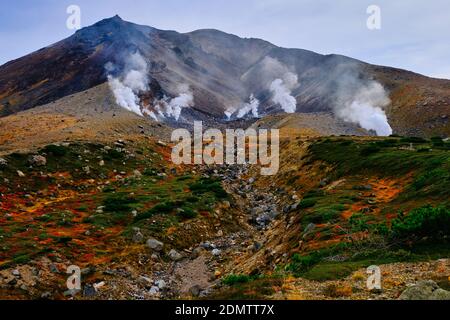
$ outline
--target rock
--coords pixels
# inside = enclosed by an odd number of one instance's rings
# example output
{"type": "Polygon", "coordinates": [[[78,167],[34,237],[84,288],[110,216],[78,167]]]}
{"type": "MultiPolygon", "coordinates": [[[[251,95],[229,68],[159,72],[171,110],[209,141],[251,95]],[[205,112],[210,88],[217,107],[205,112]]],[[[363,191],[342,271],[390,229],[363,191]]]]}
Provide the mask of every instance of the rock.
{"type": "Polygon", "coordinates": [[[104,160],[102,160],[99,162],[99,166],[104,166],[105,164],[104,160]]]}
{"type": "Polygon", "coordinates": [[[44,157],[40,155],[32,155],[28,160],[29,164],[35,166],[45,166],[47,162],[47,159],[44,157]]]}
{"type": "Polygon", "coordinates": [[[319,183],[320,188],[321,187],[325,187],[329,182],[329,179],[328,178],[324,178],[326,179],[322,179],[319,183]]]}
{"type": "Polygon", "coordinates": [[[173,249],[171,250],[170,251],[168,255],[169,257],[172,261],[178,261],[182,259],[183,257],[180,253],[173,249]]]}
{"type": "Polygon", "coordinates": [[[441,288],[439,288],[435,290],[432,295],[431,300],[450,300],[450,291],[445,290],[441,288]]]}
{"type": "Polygon", "coordinates": [[[201,255],[203,251],[204,251],[206,250],[202,247],[196,247],[198,248],[194,248],[193,252],[192,250],[191,258],[194,259],[201,255]]]}
{"type": "Polygon", "coordinates": [[[96,269],[94,266],[88,266],[88,267],[81,269],[81,275],[83,276],[87,276],[92,274],[95,273],[96,269]]]}
{"type": "Polygon", "coordinates": [[[96,291],[93,285],[89,284],[86,284],[83,289],[83,296],[86,297],[92,297],[96,295],[96,291]]]}
{"type": "Polygon", "coordinates": [[[158,252],[162,251],[163,249],[164,244],[161,242],[153,238],[151,238],[147,240],[146,245],[151,249],[158,252]]]}
{"type": "Polygon", "coordinates": [[[105,286],[106,283],[103,281],[101,281],[101,282],[93,284],[94,289],[97,291],[104,286],[105,286]]]}
{"type": "Polygon", "coordinates": [[[0,168],[5,167],[9,164],[8,163],[6,159],[2,158],[0,158],[0,168]]]}
{"type": "Polygon", "coordinates": [[[262,246],[262,244],[256,241],[253,243],[253,250],[256,251],[260,250],[262,246]]]}
{"type": "Polygon", "coordinates": [[[17,173],[19,177],[25,177],[25,175],[22,171],[18,170],[17,169],[17,173]]]}
{"type": "Polygon", "coordinates": [[[156,282],[155,280],[155,284],[159,289],[160,290],[164,290],[167,286],[166,282],[163,280],[157,280],[156,282]]]}
{"type": "Polygon", "coordinates": [[[19,270],[16,269],[11,272],[13,276],[17,277],[21,277],[19,276],[21,275],[19,270]]]}
{"type": "Polygon", "coordinates": [[[136,169],[136,170],[133,171],[133,177],[138,180],[142,178],[142,175],[140,171],[136,169]]]}
{"type": "Polygon", "coordinates": [[[200,248],[201,247],[207,250],[212,248],[212,246],[210,242],[204,242],[200,244],[200,248]]]}
{"type": "Polygon", "coordinates": [[[59,271],[56,265],[55,264],[51,264],[50,267],[50,271],[53,273],[59,273],[59,271]]]}
{"type": "Polygon", "coordinates": [[[143,243],[141,242],[145,239],[144,238],[143,234],[139,231],[137,231],[137,232],[133,234],[132,241],[135,243],[143,243]]]}
{"type": "Polygon", "coordinates": [[[41,299],[50,299],[52,297],[52,293],[48,291],[45,292],[41,294],[41,299]]]}
{"type": "Polygon", "coordinates": [[[270,215],[266,213],[263,213],[256,218],[256,222],[261,225],[266,225],[270,223],[272,219],[270,215]]]}
{"type": "Polygon", "coordinates": [[[413,285],[409,287],[403,291],[399,298],[401,300],[450,300],[450,291],[447,291],[440,288],[434,281],[430,280],[422,280],[413,285]]]}
{"type": "Polygon", "coordinates": [[[201,287],[199,285],[196,285],[192,286],[189,290],[189,292],[193,295],[191,296],[197,297],[199,296],[201,291],[202,291],[201,287]]]}
{"type": "Polygon", "coordinates": [[[156,286],[152,286],[149,291],[149,294],[154,295],[155,295],[159,292],[159,288],[156,286]]]}
{"type": "Polygon", "coordinates": [[[213,249],[212,251],[212,255],[216,256],[220,256],[221,252],[221,250],[219,249],[213,249]]]}
{"type": "Polygon", "coordinates": [[[148,287],[152,288],[152,284],[153,282],[151,278],[144,276],[140,276],[137,281],[138,281],[138,283],[147,288],[148,287]]]}
{"type": "Polygon", "coordinates": [[[160,259],[160,258],[159,254],[155,253],[154,252],[151,256],[151,260],[152,260],[156,261],[160,259]]]}

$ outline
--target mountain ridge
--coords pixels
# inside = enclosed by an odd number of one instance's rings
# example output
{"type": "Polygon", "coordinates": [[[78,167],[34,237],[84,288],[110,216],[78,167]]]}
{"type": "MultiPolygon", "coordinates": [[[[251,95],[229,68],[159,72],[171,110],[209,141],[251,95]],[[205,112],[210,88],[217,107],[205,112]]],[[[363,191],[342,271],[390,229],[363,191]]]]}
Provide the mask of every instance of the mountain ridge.
{"type": "Polygon", "coordinates": [[[107,81],[108,72],[104,69],[107,62],[123,68],[126,54],[133,52],[140,52],[148,65],[148,74],[151,90],[142,97],[150,106],[163,96],[174,97],[178,95],[178,86],[183,83],[191,89],[195,103],[193,109],[217,120],[224,119],[224,112],[230,109],[238,109],[249,100],[250,95],[254,95],[260,102],[259,111],[263,114],[279,113],[283,110],[271,100],[270,83],[277,78],[283,78],[286,73],[293,73],[298,79],[298,84],[292,90],[297,112],[330,112],[335,108],[336,100],[335,94],[343,73],[351,72],[358,81],[377,81],[388,90],[391,103],[384,109],[395,133],[410,135],[435,135],[448,136],[450,132],[447,115],[450,107],[450,80],[430,78],[413,72],[396,68],[373,65],[356,59],[337,54],[322,55],[305,49],[282,48],[262,39],[240,37],[214,29],[200,29],[185,33],[158,29],[125,21],[116,15],[79,30],[68,38],[0,66],[0,117],[52,102],[62,97],[89,89],[107,81]]]}

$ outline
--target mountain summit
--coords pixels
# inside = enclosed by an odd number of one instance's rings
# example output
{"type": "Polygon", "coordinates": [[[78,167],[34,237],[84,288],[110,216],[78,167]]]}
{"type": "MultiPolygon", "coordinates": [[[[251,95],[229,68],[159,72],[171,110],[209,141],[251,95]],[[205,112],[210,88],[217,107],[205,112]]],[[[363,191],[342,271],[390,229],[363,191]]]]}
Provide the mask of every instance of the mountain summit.
{"type": "MultiPolygon", "coordinates": [[[[192,96],[189,112],[221,121],[227,117],[250,116],[254,105],[253,115],[263,116],[267,114],[287,112],[342,112],[341,105],[349,104],[350,111],[355,99],[360,99],[364,105],[367,94],[362,98],[361,89],[370,90],[372,83],[377,83],[386,93],[386,99],[381,104],[395,133],[414,135],[449,135],[450,81],[429,78],[415,73],[394,68],[371,65],[348,57],[337,55],[321,55],[308,50],[280,48],[264,40],[242,38],[216,30],[207,29],[184,33],[161,30],[124,21],[117,15],[80,30],[70,37],[26,56],[9,62],[0,67],[0,115],[4,116],[51,102],[66,96],[89,89],[108,81],[108,77],[119,77],[130,66],[129,55],[138,54],[144,62],[142,69],[148,81],[139,92],[139,98],[153,110],[156,103],[165,97],[170,105],[170,99],[181,95],[180,86],[188,88],[192,96]]],[[[351,117],[353,112],[347,112],[343,117],[351,117]]],[[[382,95],[372,90],[373,95],[382,95]]]]}

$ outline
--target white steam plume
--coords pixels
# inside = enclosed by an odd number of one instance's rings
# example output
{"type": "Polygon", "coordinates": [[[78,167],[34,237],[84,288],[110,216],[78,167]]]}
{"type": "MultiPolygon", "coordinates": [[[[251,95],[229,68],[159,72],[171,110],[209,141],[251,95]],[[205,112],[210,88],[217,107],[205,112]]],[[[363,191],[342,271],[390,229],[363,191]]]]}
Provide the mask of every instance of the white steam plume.
{"type": "MultiPolygon", "coordinates": [[[[160,118],[171,117],[178,121],[181,114],[183,108],[191,107],[194,103],[194,99],[193,94],[190,89],[188,85],[180,85],[178,88],[178,96],[174,98],[170,99],[166,97],[161,100],[157,101],[155,105],[155,110],[160,118]]],[[[153,113],[155,116],[157,114],[153,113]]]]}
{"type": "Polygon", "coordinates": [[[345,121],[357,124],[368,131],[374,131],[379,136],[387,136],[391,135],[393,131],[388,121],[384,108],[390,104],[390,100],[388,94],[381,84],[377,81],[364,79],[363,75],[363,71],[359,65],[351,63],[349,64],[343,64],[337,67],[334,73],[336,87],[334,88],[335,92],[333,99],[334,109],[335,115],[345,121]]]}
{"type": "Polygon", "coordinates": [[[237,112],[236,117],[236,118],[240,119],[247,115],[247,114],[251,113],[254,118],[258,118],[259,116],[258,108],[260,103],[258,99],[252,94],[251,94],[249,98],[249,102],[244,104],[239,107],[231,107],[227,109],[224,113],[228,120],[230,120],[233,114],[237,112]]]}
{"type": "MultiPolygon", "coordinates": [[[[125,61],[125,65],[122,74],[117,77],[110,75],[107,76],[109,85],[115,97],[117,104],[124,108],[137,114],[143,116],[138,95],[141,92],[148,90],[148,66],[146,62],[139,52],[128,55],[125,61]]],[[[109,72],[113,71],[115,67],[112,63],[108,62],[105,66],[105,69],[109,72]]]]}
{"type": "Polygon", "coordinates": [[[276,79],[271,83],[270,88],[272,95],[272,100],[275,104],[279,104],[286,113],[294,113],[296,110],[296,106],[297,102],[295,98],[291,95],[291,91],[298,85],[298,79],[296,75],[288,71],[283,77],[283,79],[276,79]]]}
{"type": "Polygon", "coordinates": [[[249,99],[249,103],[245,103],[243,107],[238,110],[237,117],[239,119],[251,112],[253,117],[256,118],[259,116],[258,112],[259,104],[259,100],[252,94],[249,99]]]}

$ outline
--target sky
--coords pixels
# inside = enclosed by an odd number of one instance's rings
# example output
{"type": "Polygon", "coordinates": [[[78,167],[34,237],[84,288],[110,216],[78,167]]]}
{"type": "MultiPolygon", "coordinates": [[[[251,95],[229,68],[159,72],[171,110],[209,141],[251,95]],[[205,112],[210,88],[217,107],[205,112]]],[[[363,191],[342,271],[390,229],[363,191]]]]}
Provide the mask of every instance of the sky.
{"type": "Polygon", "coordinates": [[[374,64],[398,67],[434,77],[450,79],[450,0],[262,0],[98,0],[94,1],[80,0],[7,0],[2,0],[0,15],[0,65],[70,36],[76,30],[71,30],[66,27],[66,21],[70,15],[66,12],[68,5],[78,5],[81,10],[81,26],[85,27],[105,18],[118,14],[125,20],[161,29],[185,32],[206,28],[214,28],[243,37],[261,38],[282,47],[307,49],[324,54],[342,54],[374,64]],[[373,31],[368,28],[366,22],[370,15],[366,9],[371,5],[377,5],[381,11],[381,28],[373,31]]]}

